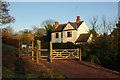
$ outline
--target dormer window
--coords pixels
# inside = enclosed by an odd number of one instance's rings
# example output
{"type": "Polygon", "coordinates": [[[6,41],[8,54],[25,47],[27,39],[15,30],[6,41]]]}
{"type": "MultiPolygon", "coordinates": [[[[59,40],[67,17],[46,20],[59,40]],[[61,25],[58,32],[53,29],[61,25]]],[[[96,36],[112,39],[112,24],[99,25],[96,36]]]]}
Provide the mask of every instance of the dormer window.
{"type": "Polygon", "coordinates": [[[67,32],[67,37],[72,37],[72,32],[67,32]]]}
{"type": "Polygon", "coordinates": [[[57,32],[56,34],[56,38],[58,38],[59,37],[57,32]]]}

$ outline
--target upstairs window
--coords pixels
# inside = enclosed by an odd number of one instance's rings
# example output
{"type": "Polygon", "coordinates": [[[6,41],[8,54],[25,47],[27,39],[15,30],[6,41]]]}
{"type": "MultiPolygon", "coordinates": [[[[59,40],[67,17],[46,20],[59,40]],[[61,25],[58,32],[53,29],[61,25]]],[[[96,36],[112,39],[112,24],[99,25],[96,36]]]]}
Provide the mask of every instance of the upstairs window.
{"type": "Polygon", "coordinates": [[[57,32],[56,34],[56,38],[58,38],[59,37],[57,32]]]}
{"type": "Polygon", "coordinates": [[[67,37],[72,37],[72,32],[67,32],[67,37]]]}

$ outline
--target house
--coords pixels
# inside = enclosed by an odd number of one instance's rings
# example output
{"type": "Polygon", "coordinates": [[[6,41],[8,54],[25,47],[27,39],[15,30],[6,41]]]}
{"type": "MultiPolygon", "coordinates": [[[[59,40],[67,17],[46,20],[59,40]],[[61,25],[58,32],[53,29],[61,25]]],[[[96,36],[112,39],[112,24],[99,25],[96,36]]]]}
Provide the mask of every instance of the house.
{"type": "Polygon", "coordinates": [[[76,21],[77,22],[70,22],[63,24],[59,24],[59,22],[55,22],[54,27],[55,27],[52,31],[51,35],[51,39],[53,43],[65,43],[69,42],[76,43],[87,43],[88,41],[88,43],[92,41],[92,34],[90,34],[90,31],[85,22],[86,21],[81,21],[80,16],[77,16],[76,21]]]}

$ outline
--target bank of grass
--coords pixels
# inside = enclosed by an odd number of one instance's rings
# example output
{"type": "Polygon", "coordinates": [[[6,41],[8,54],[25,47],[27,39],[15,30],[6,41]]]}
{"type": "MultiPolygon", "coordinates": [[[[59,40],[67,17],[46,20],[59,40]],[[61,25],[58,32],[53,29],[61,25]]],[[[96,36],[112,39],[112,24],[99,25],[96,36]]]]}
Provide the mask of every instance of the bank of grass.
{"type": "Polygon", "coordinates": [[[6,53],[11,55],[12,54],[14,54],[14,55],[19,53],[19,52],[18,48],[17,48],[13,46],[2,43],[2,54],[4,54],[4,52],[8,52],[6,53]]]}
{"type": "MultiPolygon", "coordinates": [[[[41,78],[52,78],[61,79],[65,79],[65,77],[59,73],[59,72],[48,69],[50,70],[48,72],[47,68],[43,68],[45,69],[42,71],[33,70],[35,69],[34,67],[38,65],[35,65],[33,66],[33,68],[32,72],[28,73],[30,72],[25,72],[25,74],[22,74],[18,72],[17,74],[15,70],[16,66],[14,65],[16,60],[18,60],[18,63],[22,61],[28,64],[29,65],[33,65],[33,64],[34,63],[34,64],[37,64],[35,63],[33,61],[33,63],[31,63],[27,63],[27,61],[23,59],[16,56],[18,53],[19,55],[19,49],[12,46],[6,44],[2,44],[2,54],[3,58],[2,63],[2,80],[8,79],[13,80],[15,78],[19,79],[17,78],[27,79],[31,79],[31,78],[39,80],[41,78]]],[[[25,69],[31,69],[29,70],[27,71],[31,71],[32,67],[31,68],[25,67],[25,69]]],[[[44,66],[40,65],[39,68],[41,68],[44,66]]],[[[22,68],[22,66],[19,66],[19,68],[22,68]]],[[[24,66],[26,66],[25,64],[24,66]]]]}

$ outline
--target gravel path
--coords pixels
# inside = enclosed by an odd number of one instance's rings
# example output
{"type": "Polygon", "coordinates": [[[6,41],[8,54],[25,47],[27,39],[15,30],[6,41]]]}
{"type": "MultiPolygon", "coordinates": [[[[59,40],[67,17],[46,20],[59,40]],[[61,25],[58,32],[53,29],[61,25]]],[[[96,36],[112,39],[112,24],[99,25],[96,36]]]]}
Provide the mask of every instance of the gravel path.
{"type": "Polygon", "coordinates": [[[111,72],[105,71],[104,69],[102,70],[90,67],[83,64],[76,60],[54,60],[53,63],[50,63],[46,61],[40,61],[41,63],[49,68],[53,68],[61,73],[65,76],[69,78],[115,78],[113,79],[119,78],[120,80],[120,76],[111,72]]]}

